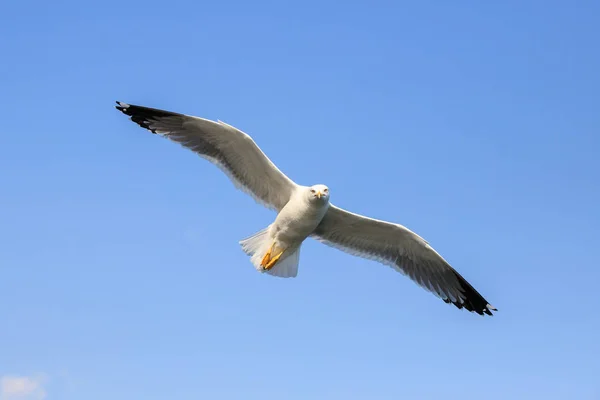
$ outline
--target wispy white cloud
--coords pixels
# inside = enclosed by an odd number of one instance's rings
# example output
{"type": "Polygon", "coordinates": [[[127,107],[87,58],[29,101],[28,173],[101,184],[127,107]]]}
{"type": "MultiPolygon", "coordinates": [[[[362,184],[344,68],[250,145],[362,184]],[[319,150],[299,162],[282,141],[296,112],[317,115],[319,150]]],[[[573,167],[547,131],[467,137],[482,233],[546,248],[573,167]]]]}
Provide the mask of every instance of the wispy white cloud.
{"type": "Polygon", "coordinates": [[[46,381],[45,376],[28,376],[7,375],[0,377],[0,400],[44,400],[46,397],[46,392],[44,388],[46,381]]]}

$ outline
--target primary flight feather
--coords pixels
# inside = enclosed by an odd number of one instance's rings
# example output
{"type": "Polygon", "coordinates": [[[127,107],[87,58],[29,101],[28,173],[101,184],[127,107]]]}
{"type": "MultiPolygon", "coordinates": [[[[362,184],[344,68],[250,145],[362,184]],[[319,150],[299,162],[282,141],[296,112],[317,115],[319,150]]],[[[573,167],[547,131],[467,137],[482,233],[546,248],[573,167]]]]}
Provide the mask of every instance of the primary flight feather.
{"type": "Polygon", "coordinates": [[[154,133],[159,134],[188,148],[217,166],[226,173],[236,186],[253,197],[258,202],[278,213],[273,223],[251,236],[240,241],[243,251],[251,257],[251,261],[257,270],[279,277],[295,277],[298,271],[300,247],[307,237],[311,237],[323,243],[354,255],[375,260],[388,265],[405,275],[446,302],[473,312],[490,315],[497,310],[486,300],[422,238],[402,225],[370,218],[349,212],[330,203],[328,186],[323,185],[303,186],[295,183],[278,169],[261,150],[249,135],[225,123],[167,111],[117,102],[117,109],[130,117],[132,121],[154,133]]]}

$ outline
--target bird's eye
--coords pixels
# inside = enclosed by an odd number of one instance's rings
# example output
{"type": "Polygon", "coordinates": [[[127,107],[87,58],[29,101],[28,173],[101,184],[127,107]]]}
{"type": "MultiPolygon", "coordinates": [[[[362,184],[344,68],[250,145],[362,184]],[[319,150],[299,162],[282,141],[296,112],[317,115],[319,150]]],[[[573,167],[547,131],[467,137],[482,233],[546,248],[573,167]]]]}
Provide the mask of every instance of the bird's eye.
{"type": "Polygon", "coordinates": [[[317,192],[313,189],[311,189],[311,193],[315,193],[317,192]]]}
{"type": "Polygon", "coordinates": [[[328,189],[324,189],[324,193],[327,193],[328,191],[328,189]]]}

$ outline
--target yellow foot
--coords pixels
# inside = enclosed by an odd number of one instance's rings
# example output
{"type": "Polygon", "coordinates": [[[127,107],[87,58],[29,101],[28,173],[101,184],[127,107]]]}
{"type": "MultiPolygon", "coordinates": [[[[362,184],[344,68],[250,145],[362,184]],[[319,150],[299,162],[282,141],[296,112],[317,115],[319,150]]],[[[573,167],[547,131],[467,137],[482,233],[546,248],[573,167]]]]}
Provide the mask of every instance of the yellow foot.
{"type": "Polygon", "coordinates": [[[269,250],[266,252],[260,264],[263,268],[271,261],[271,256],[275,243],[273,243],[269,250]]]}
{"type": "Polygon", "coordinates": [[[264,271],[269,270],[275,265],[282,255],[283,253],[283,251],[282,251],[274,257],[270,259],[270,261],[265,265],[263,267],[264,271]]]}

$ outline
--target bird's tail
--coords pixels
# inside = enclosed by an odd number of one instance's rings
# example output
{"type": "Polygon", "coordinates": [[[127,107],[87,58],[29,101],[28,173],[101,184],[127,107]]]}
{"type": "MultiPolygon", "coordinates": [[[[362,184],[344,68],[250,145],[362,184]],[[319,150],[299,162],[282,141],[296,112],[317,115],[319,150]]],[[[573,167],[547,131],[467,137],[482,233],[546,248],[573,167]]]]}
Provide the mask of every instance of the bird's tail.
{"type": "Polygon", "coordinates": [[[244,252],[251,257],[251,262],[259,272],[265,272],[271,275],[281,277],[296,277],[298,271],[300,247],[286,251],[283,255],[271,269],[265,271],[261,265],[261,261],[266,253],[270,248],[272,244],[272,239],[269,234],[269,226],[253,235],[244,239],[239,242],[244,252]]]}

